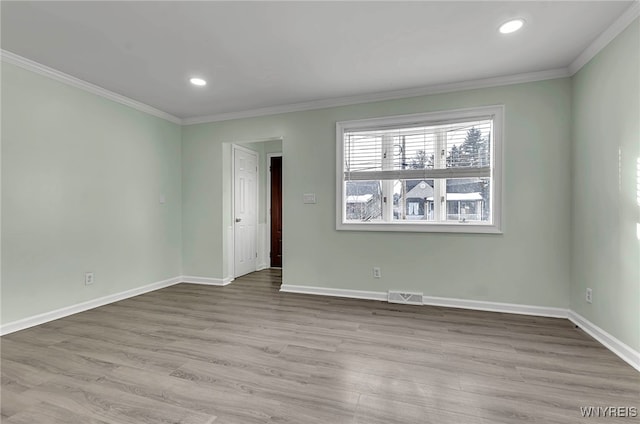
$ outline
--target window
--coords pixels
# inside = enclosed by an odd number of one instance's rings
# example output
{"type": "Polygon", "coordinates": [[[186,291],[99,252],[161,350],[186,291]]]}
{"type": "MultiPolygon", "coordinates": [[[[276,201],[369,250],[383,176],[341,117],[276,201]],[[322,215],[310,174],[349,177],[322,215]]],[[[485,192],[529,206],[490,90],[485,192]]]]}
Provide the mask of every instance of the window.
{"type": "Polygon", "coordinates": [[[501,197],[502,129],[503,106],[491,106],[471,109],[340,122],[337,123],[337,230],[457,232],[501,233],[501,197]]]}

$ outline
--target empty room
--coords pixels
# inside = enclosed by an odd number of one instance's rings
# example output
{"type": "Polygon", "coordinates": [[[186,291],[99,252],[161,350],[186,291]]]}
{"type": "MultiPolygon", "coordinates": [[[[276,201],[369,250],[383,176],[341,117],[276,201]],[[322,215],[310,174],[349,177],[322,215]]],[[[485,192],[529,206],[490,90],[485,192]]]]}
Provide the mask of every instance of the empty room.
{"type": "Polygon", "coordinates": [[[10,424],[277,424],[389,424],[640,423],[640,1],[1,1],[1,207],[0,422],[10,424]]]}

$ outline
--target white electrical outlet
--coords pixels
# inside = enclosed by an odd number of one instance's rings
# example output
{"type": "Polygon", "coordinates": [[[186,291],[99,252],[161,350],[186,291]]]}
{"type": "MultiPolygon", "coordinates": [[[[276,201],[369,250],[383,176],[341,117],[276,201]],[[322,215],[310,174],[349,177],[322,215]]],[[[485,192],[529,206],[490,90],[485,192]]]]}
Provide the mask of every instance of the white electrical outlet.
{"type": "Polygon", "coordinates": [[[373,270],[373,277],[376,278],[381,278],[381,269],[378,267],[374,267],[373,270]]]}
{"type": "Polygon", "coordinates": [[[90,285],[94,283],[94,274],[91,272],[86,272],[85,275],[85,285],[90,285]]]}
{"type": "Polygon", "coordinates": [[[588,303],[592,303],[592,290],[591,288],[587,288],[586,291],[586,302],[588,303]]]}

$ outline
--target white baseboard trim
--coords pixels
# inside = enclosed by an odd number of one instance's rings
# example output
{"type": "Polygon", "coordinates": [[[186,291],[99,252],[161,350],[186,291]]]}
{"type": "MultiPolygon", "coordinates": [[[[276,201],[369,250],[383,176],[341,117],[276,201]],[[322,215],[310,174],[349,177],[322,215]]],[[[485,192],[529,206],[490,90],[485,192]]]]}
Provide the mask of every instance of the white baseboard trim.
{"type": "MultiPolygon", "coordinates": [[[[588,334],[634,368],[640,372],[640,353],[570,309],[506,303],[470,300],[464,299],[423,296],[423,303],[426,305],[516,314],[568,319],[581,328],[588,334]]],[[[279,291],[284,292],[361,299],[387,301],[387,292],[354,290],[320,287],[292,285],[283,284],[279,291]]]]}
{"type": "Polygon", "coordinates": [[[153,291],[180,283],[182,280],[181,276],[153,283],[140,287],[109,295],[76,304],[51,311],[4,324],[0,325],[0,335],[5,335],[71,315],[105,305],[153,291]]]}
{"type": "Polygon", "coordinates": [[[235,279],[231,277],[221,278],[204,277],[194,276],[181,276],[181,282],[185,283],[206,285],[221,286],[225,286],[231,283],[235,279]]]}
{"type": "Polygon", "coordinates": [[[328,296],[370,300],[385,301],[387,300],[387,292],[367,291],[353,290],[330,288],[282,284],[280,290],[282,292],[328,296]]]}
{"type": "Polygon", "coordinates": [[[588,334],[638,371],[640,371],[640,353],[585,318],[572,310],[569,310],[568,319],[583,330],[588,334]]]}
{"type": "Polygon", "coordinates": [[[264,270],[264,269],[268,268],[268,267],[266,263],[262,263],[257,265],[256,271],[264,270]]]}
{"type": "Polygon", "coordinates": [[[562,308],[536,306],[530,305],[516,304],[497,302],[482,301],[452,298],[448,298],[427,296],[423,296],[423,301],[424,305],[447,307],[485,311],[537,316],[560,318],[567,318],[568,309],[562,308]]]}
{"type": "MultiPolygon", "coordinates": [[[[562,308],[546,307],[527,305],[492,302],[439,297],[423,296],[423,303],[426,305],[478,310],[528,315],[550,317],[567,318],[567,309],[562,308]]],[[[286,292],[341,297],[372,300],[387,301],[388,296],[387,292],[375,291],[365,291],[320,287],[289,285],[282,284],[280,291],[286,292]]]]}
{"type": "MultiPolygon", "coordinates": [[[[457,308],[547,317],[564,318],[568,319],[635,369],[640,372],[640,353],[574,311],[561,308],[469,300],[463,299],[423,296],[424,305],[457,308]]],[[[183,282],[185,283],[221,286],[229,285],[234,279],[230,276],[223,279],[206,277],[180,276],[73,305],[4,324],[0,325],[0,335],[5,335],[71,315],[170,286],[183,282]]],[[[378,291],[367,291],[282,284],[280,292],[307,294],[381,301],[387,301],[387,293],[378,291]]]]}

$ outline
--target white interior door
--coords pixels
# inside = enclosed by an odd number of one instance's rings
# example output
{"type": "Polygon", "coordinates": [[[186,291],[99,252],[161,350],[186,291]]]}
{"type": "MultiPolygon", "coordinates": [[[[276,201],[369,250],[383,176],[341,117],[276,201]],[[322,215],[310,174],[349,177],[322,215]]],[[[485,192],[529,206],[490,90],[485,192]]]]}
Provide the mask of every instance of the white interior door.
{"type": "Polygon", "coordinates": [[[258,162],[258,154],[235,146],[233,152],[234,161],[234,277],[238,277],[256,270],[257,250],[257,212],[258,204],[257,200],[258,176],[257,170],[258,162]]]}

